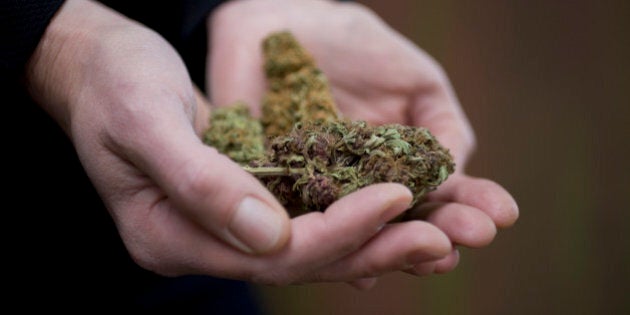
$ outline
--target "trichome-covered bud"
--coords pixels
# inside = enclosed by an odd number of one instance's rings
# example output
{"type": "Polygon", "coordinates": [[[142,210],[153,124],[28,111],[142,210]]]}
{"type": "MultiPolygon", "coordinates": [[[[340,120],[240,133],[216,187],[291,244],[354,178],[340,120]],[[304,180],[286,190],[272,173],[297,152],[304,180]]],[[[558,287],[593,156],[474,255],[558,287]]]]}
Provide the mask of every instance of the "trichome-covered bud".
{"type": "Polygon", "coordinates": [[[263,50],[265,63],[264,67],[269,86],[267,93],[263,100],[261,122],[268,137],[283,135],[289,133],[295,124],[301,122],[312,122],[333,121],[338,119],[337,107],[330,92],[328,81],[321,71],[317,68],[313,59],[308,53],[296,40],[290,32],[279,32],[269,35],[263,42],[263,50]]]}
{"type": "Polygon", "coordinates": [[[268,92],[263,100],[261,121],[256,120],[250,116],[245,104],[214,110],[204,141],[243,165],[244,169],[259,178],[276,197],[294,215],[313,210],[323,210],[340,198],[367,185],[384,182],[401,183],[412,191],[415,203],[443,182],[454,170],[454,162],[447,149],[441,146],[427,129],[396,124],[374,126],[362,121],[343,120],[339,116],[326,79],[322,72],[316,67],[313,59],[289,32],[280,32],[269,35],[263,42],[266,75],[269,83],[268,92]]]}
{"type": "Polygon", "coordinates": [[[288,135],[274,138],[270,144],[270,150],[264,158],[250,163],[249,171],[258,176],[288,209],[301,211],[308,210],[324,210],[334,201],[354,191],[371,184],[385,182],[399,183],[408,187],[413,193],[414,203],[441,184],[454,170],[454,164],[451,156],[426,129],[396,124],[373,126],[361,121],[341,121],[339,122],[311,123],[298,124],[288,135]]]}
{"type": "Polygon", "coordinates": [[[214,110],[211,115],[209,127],[204,134],[204,143],[215,148],[220,152],[225,154],[233,160],[239,163],[245,164],[253,160],[264,157],[265,147],[265,139],[262,127],[259,121],[251,116],[248,108],[246,104],[240,102],[228,107],[221,107],[214,110]]]}

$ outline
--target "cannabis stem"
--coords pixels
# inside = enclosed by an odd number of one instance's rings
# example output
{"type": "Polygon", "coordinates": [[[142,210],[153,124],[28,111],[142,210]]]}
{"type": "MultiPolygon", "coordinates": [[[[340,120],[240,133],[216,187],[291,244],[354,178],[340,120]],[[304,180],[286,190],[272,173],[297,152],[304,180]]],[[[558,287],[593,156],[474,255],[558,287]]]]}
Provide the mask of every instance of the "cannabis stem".
{"type": "Polygon", "coordinates": [[[261,167],[243,166],[242,168],[246,171],[255,176],[260,178],[265,177],[278,176],[301,175],[305,173],[306,169],[304,168],[277,167],[261,167]]]}

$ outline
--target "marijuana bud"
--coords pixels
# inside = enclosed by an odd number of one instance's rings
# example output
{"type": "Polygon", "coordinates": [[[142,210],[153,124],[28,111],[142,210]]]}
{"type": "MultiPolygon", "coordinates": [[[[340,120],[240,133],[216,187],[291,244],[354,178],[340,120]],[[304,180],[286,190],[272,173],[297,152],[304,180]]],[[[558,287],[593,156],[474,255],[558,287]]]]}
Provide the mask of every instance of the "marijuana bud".
{"type": "Polygon", "coordinates": [[[454,170],[455,165],[449,151],[440,144],[427,129],[397,124],[375,126],[363,121],[351,121],[340,117],[326,78],[316,66],[313,59],[289,32],[280,32],[269,35],[263,42],[264,65],[269,87],[262,103],[262,117],[258,120],[250,116],[246,104],[238,104],[213,111],[209,127],[203,141],[227,155],[261,180],[283,205],[295,215],[308,211],[324,210],[336,200],[356,190],[374,183],[387,182],[401,183],[412,191],[415,203],[443,182],[454,170]]]}
{"type": "Polygon", "coordinates": [[[205,131],[203,139],[204,143],[215,148],[220,152],[225,154],[237,163],[246,163],[264,156],[265,148],[265,138],[263,132],[262,126],[258,120],[252,117],[246,104],[239,102],[228,107],[216,108],[212,113],[208,129],[205,131]]]}
{"type": "Polygon", "coordinates": [[[288,135],[273,138],[270,143],[270,149],[263,159],[251,162],[248,170],[259,177],[287,208],[298,211],[313,210],[323,210],[336,200],[360,188],[379,182],[394,182],[404,184],[412,191],[415,203],[443,182],[455,170],[451,156],[426,129],[396,124],[373,126],[361,121],[340,121],[336,122],[310,123],[297,124],[288,135]]]}
{"type": "Polygon", "coordinates": [[[328,81],[321,71],[317,68],[313,59],[289,32],[278,32],[267,37],[263,42],[263,50],[265,62],[264,68],[269,84],[269,89],[263,100],[261,121],[266,135],[270,137],[288,134],[296,123],[307,121],[315,122],[324,121],[333,121],[338,119],[337,107],[329,90],[328,81]]]}

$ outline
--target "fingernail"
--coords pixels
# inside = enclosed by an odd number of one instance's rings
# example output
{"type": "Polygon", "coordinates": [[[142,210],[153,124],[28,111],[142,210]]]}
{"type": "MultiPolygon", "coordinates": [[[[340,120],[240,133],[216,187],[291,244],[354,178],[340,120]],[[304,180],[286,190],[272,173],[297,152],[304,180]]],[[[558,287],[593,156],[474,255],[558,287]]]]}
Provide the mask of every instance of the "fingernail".
{"type": "Polygon", "coordinates": [[[283,222],[284,216],[280,213],[274,210],[265,203],[253,197],[246,197],[239,204],[232,220],[228,227],[229,232],[237,241],[235,245],[247,252],[252,253],[260,253],[268,251],[275,247],[281,236],[283,228],[283,222]]]}

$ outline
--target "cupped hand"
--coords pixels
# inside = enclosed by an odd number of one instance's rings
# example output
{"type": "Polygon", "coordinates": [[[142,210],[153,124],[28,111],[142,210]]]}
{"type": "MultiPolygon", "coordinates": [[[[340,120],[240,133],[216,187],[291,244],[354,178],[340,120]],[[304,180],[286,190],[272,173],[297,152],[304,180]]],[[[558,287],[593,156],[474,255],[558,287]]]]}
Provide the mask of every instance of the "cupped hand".
{"type": "Polygon", "coordinates": [[[383,226],[406,209],[411,199],[409,191],[400,185],[384,184],[350,195],[336,203],[325,213],[313,213],[291,220],[278,202],[257,180],[227,158],[201,142],[198,136],[208,118],[204,99],[197,94],[178,55],[159,35],[95,2],[84,0],[67,0],[52,22],[28,65],[26,82],[32,96],[64,129],[75,146],[81,162],[112,216],[129,253],[140,266],[164,275],[200,274],[272,284],[281,284],[320,281],[350,281],[414,265],[421,259],[440,259],[450,252],[452,245],[444,233],[430,224],[419,222],[396,230],[383,226]],[[404,229],[424,232],[403,243],[404,229]],[[379,232],[380,238],[371,239],[379,232]]]}
{"type": "MultiPolygon", "coordinates": [[[[343,115],[350,118],[366,120],[375,123],[399,123],[427,127],[453,155],[457,165],[456,172],[436,191],[430,194],[428,202],[411,213],[412,217],[424,219],[445,232],[454,244],[472,247],[481,247],[491,242],[495,235],[497,227],[509,227],[518,218],[518,208],[512,196],[499,185],[487,179],[469,177],[463,170],[475,144],[475,136],[442,67],[426,53],[392,29],[367,8],[355,3],[343,3],[334,1],[294,0],[261,0],[256,1],[232,1],[217,9],[208,22],[211,44],[208,72],[210,76],[208,89],[214,104],[225,106],[241,99],[250,104],[254,113],[260,113],[259,105],[266,89],[262,63],[261,41],[270,33],[283,30],[290,30],[314,57],[316,62],[330,81],[333,94],[343,115]]],[[[440,261],[430,260],[407,270],[412,273],[419,274],[450,271],[458,263],[458,252],[454,250],[440,261]]],[[[386,228],[382,235],[401,229],[418,222],[409,222],[386,228]]],[[[360,287],[370,286],[374,280],[366,280],[356,283],[360,287]]]]}

